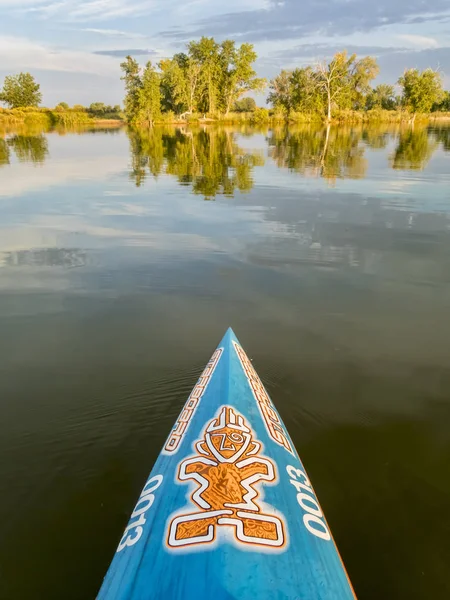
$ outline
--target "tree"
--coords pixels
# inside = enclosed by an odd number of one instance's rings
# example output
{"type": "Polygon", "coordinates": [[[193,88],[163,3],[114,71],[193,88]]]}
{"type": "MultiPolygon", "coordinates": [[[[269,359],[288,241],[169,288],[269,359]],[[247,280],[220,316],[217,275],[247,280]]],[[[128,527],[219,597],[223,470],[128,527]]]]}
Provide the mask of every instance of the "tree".
{"type": "Polygon", "coordinates": [[[138,95],[138,108],[135,120],[138,122],[146,122],[153,126],[154,120],[160,117],[161,111],[160,75],[156,71],[150,60],[144,70],[138,95]]]}
{"type": "Polygon", "coordinates": [[[379,84],[376,88],[372,89],[367,96],[366,103],[366,108],[369,110],[375,109],[394,110],[397,104],[394,86],[386,84],[379,84]]]}
{"type": "Polygon", "coordinates": [[[367,94],[371,91],[371,81],[379,74],[379,67],[375,58],[368,56],[358,60],[356,59],[356,55],[352,55],[350,65],[350,82],[352,93],[352,107],[357,110],[361,110],[365,107],[367,94]]]}
{"type": "Polygon", "coordinates": [[[442,86],[442,80],[439,72],[430,68],[421,72],[417,69],[410,69],[405,71],[402,77],[400,77],[398,82],[401,86],[403,90],[402,100],[405,107],[412,113],[426,113],[430,112],[433,106],[444,99],[444,92],[442,86]]]}
{"type": "Polygon", "coordinates": [[[257,57],[257,55],[252,44],[244,43],[237,49],[234,41],[226,40],[221,43],[219,61],[221,71],[220,76],[221,103],[227,115],[234,104],[245,92],[260,90],[264,88],[266,83],[264,79],[257,78],[253,65],[257,57]]]}
{"type": "Polygon", "coordinates": [[[139,110],[140,92],[142,84],[139,65],[136,60],[129,56],[127,56],[124,62],[120,66],[124,74],[121,79],[125,82],[126,96],[124,102],[125,115],[130,122],[134,120],[139,110]]]}
{"type": "Polygon", "coordinates": [[[337,53],[329,64],[325,62],[317,64],[317,72],[318,84],[324,95],[327,109],[327,117],[329,122],[332,117],[332,112],[334,107],[343,108],[350,108],[354,106],[360,109],[364,104],[364,96],[370,88],[369,84],[375,78],[378,73],[379,69],[375,59],[368,57],[358,60],[354,53],[348,58],[347,51],[337,53]]]}
{"type": "Polygon", "coordinates": [[[433,111],[434,110],[445,112],[449,112],[450,110],[450,91],[445,91],[443,94],[441,102],[436,103],[433,107],[433,111]]]}
{"type": "Polygon", "coordinates": [[[289,113],[292,107],[291,72],[283,69],[280,74],[270,81],[269,87],[270,91],[267,100],[267,104],[271,103],[274,108],[280,108],[289,115],[289,113]]]}
{"type": "Polygon", "coordinates": [[[37,107],[40,103],[42,99],[42,95],[40,91],[40,85],[36,83],[34,77],[29,73],[21,73],[14,76],[7,76],[5,79],[3,89],[0,95],[0,101],[1,101],[7,104],[12,108],[31,107],[37,107]]]}
{"type": "Polygon", "coordinates": [[[193,41],[188,44],[189,57],[196,66],[199,72],[200,94],[200,108],[205,112],[215,113],[217,106],[220,78],[219,51],[219,44],[212,38],[203,37],[197,42],[193,41]]]}
{"type": "Polygon", "coordinates": [[[56,105],[55,110],[65,111],[70,109],[69,105],[65,102],[60,102],[60,103],[56,105]]]}
{"type": "Polygon", "coordinates": [[[97,116],[101,116],[108,112],[110,107],[105,106],[105,104],[101,102],[95,102],[90,105],[88,111],[89,109],[89,112],[97,116]]]}
{"type": "Polygon", "coordinates": [[[298,112],[304,112],[308,113],[312,112],[321,111],[323,107],[323,103],[320,92],[317,75],[310,66],[305,68],[298,68],[293,71],[290,76],[290,83],[291,105],[292,109],[298,112]]]}
{"type": "Polygon", "coordinates": [[[178,114],[187,111],[193,113],[196,107],[200,73],[201,67],[192,59],[183,53],[178,53],[171,59],[162,60],[158,65],[161,71],[161,87],[162,103],[164,110],[171,110],[178,114]]]}
{"type": "Polygon", "coordinates": [[[233,112],[254,112],[257,108],[255,99],[251,97],[246,97],[236,101],[233,106],[233,112]]]}

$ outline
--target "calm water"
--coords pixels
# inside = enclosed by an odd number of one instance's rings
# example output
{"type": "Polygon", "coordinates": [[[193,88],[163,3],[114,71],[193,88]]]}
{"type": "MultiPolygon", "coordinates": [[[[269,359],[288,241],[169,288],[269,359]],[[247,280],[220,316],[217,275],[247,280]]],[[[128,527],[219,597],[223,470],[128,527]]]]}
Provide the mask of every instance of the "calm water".
{"type": "Polygon", "coordinates": [[[81,600],[94,599],[136,498],[169,431],[194,382],[228,325],[232,325],[275,401],[311,476],[360,599],[448,599],[450,595],[450,129],[406,129],[256,130],[244,129],[163,129],[152,132],[100,131],[71,132],[7,131],[0,134],[0,596],[1,600],[81,600]]]}

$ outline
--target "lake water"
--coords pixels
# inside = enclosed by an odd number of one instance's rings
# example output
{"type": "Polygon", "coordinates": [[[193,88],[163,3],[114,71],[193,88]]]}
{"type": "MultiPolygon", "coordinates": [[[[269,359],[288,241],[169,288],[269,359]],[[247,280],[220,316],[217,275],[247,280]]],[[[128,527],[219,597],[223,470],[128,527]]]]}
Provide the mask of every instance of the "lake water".
{"type": "Polygon", "coordinates": [[[152,132],[103,130],[69,132],[3,131],[0,136],[0,594],[1,600],[83,600],[95,597],[140,490],[175,419],[203,367],[228,326],[232,326],[277,405],[314,484],[360,600],[450,598],[450,516],[450,128],[268,129],[156,129],[152,132]]]}

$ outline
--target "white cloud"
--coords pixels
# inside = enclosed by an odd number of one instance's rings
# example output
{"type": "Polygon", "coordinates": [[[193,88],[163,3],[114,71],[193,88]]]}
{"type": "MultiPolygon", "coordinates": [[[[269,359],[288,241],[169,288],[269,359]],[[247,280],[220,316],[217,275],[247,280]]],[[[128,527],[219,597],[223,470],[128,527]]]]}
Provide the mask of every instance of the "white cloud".
{"type": "Polygon", "coordinates": [[[0,64],[7,65],[10,71],[29,69],[37,69],[41,70],[74,72],[116,77],[118,72],[117,60],[108,56],[97,55],[84,51],[62,49],[62,50],[37,42],[22,38],[5,36],[0,36],[0,64]]]}
{"type": "Polygon", "coordinates": [[[101,35],[108,37],[122,38],[135,39],[146,39],[147,36],[139,33],[129,32],[118,30],[112,29],[90,28],[85,28],[80,31],[101,35]]]}
{"type": "Polygon", "coordinates": [[[149,13],[154,7],[154,2],[149,0],[42,0],[0,0],[0,5],[9,8],[13,8],[18,13],[34,13],[38,15],[43,19],[51,17],[60,17],[61,20],[82,21],[86,21],[105,20],[120,17],[141,15],[149,13]]]}
{"type": "Polygon", "coordinates": [[[403,42],[411,45],[412,47],[421,49],[432,48],[439,48],[440,44],[433,38],[419,35],[411,34],[400,34],[395,36],[403,42]]]}

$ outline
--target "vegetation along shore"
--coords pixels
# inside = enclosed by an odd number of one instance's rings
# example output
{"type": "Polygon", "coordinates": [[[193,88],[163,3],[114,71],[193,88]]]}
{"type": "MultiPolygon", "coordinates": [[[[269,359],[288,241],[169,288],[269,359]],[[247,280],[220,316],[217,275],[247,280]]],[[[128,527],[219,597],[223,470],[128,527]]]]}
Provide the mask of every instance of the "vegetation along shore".
{"type": "Polygon", "coordinates": [[[41,124],[45,126],[104,123],[116,124],[151,125],[158,123],[196,122],[251,123],[256,125],[282,121],[301,123],[340,122],[358,123],[369,122],[412,122],[416,120],[450,120],[450,92],[444,90],[440,72],[431,68],[422,71],[412,68],[405,71],[399,78],[396,86],[381,83],[373,88],[373,82],[379,74],[379,67],[375,58],[370,56],[359,58],[344,51],[336,53],[331,60],[289,70],[283,70],[270,81],[258,77],[254,67],[257,55],[252,44],[246,43],[238,45],[230,39],[219,43],[211,37],[187,43],[186,51],[162,60],[156,65],[149,62],[142,68],[134,57],[128,56],[121,65],[122,75],[126,92],[123,108],[96,102],[87,107],[60,102],[55,108],[40,108],[42,97],[40,86],[31,74],[23,73],[5,78],[0,100],[7,108],[0,108],[0,124],[41,124]],[[255,100],[249,94],[261,93],[268,89],[267,107],[257,107],[255,100]]]}

